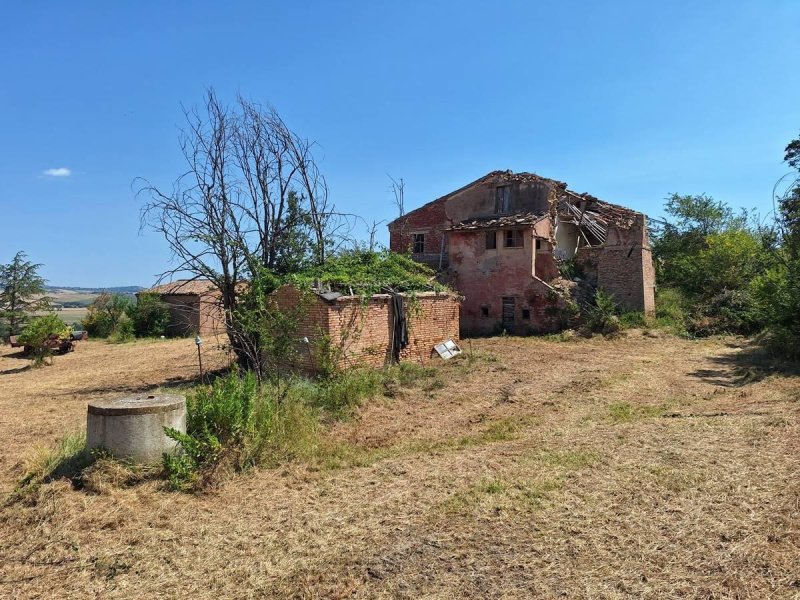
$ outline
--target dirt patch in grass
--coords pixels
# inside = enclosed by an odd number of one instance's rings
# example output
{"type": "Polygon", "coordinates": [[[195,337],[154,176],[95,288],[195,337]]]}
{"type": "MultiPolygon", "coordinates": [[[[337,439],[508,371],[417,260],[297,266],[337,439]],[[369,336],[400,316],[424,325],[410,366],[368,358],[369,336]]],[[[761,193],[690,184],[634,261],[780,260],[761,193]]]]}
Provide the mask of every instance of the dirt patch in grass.
{"type": "MultiPolygon", "coordinates": [[[[223,598],[262,597],[333,598],[794,598],[800,587],[800,380],[758,364],[759,377],[742,377],[747,349],[733,339],[694,341],[633,335],[617,340],[559,341],[508,337],[471,341],[483,359],[460,360],[413,373],[387,396],[368,402],[347,422],[337,424],[322,442],[330,445],[330,464],[296,462],[245,474],[200,497],[166,492],[155,481],[126,486],[123,475],[99,469],[90,490],[75,491],[68,481],[43,485],[27,502],[6,506],[0,513],[0,596],[12,598],[103,597],[223,598]]],[[[68,425],[82,422],[86,376],[63,382],[44,369],[50,384],[37,383],[38,371],[0,376],[3,436],[12,440],[4,464],[18,463],[38,438],[53,439],[68,425]],[[6,397],[11,389],[22,390],[11,403],[6,397]]],[[[110,385],[125,370],[129,389],[191,376],[193,346],[170,363],[168,353],[139,365],[136,351],[119,358],[120,373],[104,372],[103,360],[119,347],[98,346],[92,388],[110,385]]]]}

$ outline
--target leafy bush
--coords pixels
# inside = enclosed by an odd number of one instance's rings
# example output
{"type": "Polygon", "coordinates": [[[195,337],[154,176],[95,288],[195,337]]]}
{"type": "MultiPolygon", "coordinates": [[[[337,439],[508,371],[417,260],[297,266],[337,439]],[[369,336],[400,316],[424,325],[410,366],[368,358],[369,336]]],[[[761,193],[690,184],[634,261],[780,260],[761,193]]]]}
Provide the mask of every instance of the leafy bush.
{"type": "Polygon", "coordinates": [[[322,385],[306,379],[294,378],[259,384],[254,374],[233,372],[210,385],[200,388],[187,398],[187,433],[183,434],[172,429],[165,432],[179,443],[179,452],[164,457],[164,467],[168,480],[174,488],[188,490],[201,488],[214,483],[222,469],[240,471],[259,465],[273,465],[285,460],[314,454],[318,444],[319,406],[337,408],[352,400],[359,388],[344,384],[344,379],[322,385]]]}
{"type": "Polygon", "coordinates": [[[147,293],[143,292],[138,295],[136,304],[129,308],[128,313],[132,321],[134,334],[139,337],[158,337],[166,334],[168,325],[170,320],[170,311],[168,306],[161,299],[161,295],[154,293],[147,293]]]}
{"type": "Polygon", "coordinates": [[[619,317],[620,324],[623,329],[638,328],[645,328],[650,326],[650,323],[643,312],[638,312],[632,311],[630,312],[623,312],[619,317]]]}
{"type": "Polygon", "coordinates": [[[558,268],[561,276],[567,279],[573,280],[577,278],[583,278],[585,275],[582,266],[576,262],[574,258],[558,261],[558,268]]]}
{"type": "Polygon", "coordinates": [[[132,302],[126,297],[116,294],[102,293],[95,300],[89,308],[86,316],[82,322],[84,329],[93,337],[106,338],[118,332],[121,327],[128,327],[124,322],[128,318],[127,314],[132,302]]]}
{"type": "Polygon", "coordinates": [[[677,335],[686,335],[688,319],[687,300],[679,288],[658,288],[655,299],[656,309],[656,322],[658,326],[677,335]]]}
{"type": "Polygon", "coordinates": [[[167,436],[178,442],[182,452],[165,455],[164,466],[170,481],[175,487],[190,487],[198,483],[198,478],[209,480],[225,459],[229,459],[233,467],[239,469],[245,466],[238,453],[244,445],[245,438],[250,433],[258,387],[256,377],[249,372],[242,376],[234,372],[225,377],[215,380],[212,386],[199,388],[187,398],[187,430],[185,434],[171,428],[165,429],[167,436]]]}
{"type": "Polygon", "coordinates": [[[40,317],[34,317],[19,336],[18,341],[31,349],[31,355],[36,366],[43,365],[47,357],[51,356],[53,352],[52,345],[70,338],[71,329],[55,313],[40,317]]]}
{"type": "Polygon", "coordinates": [[[604,335],[612,335],[621,331],[622,327],[619,317],[619,307],[611,295],[598,288],[595,294],[593,303],[587,307],[584,312],[584,323],[587,329],[594,333],[601,333],[604,335]]]}
{"type": "Polygon", "coordinates": [[[443,291],[447,288],[435,281],[435,272],[430,268],[413,260],[407,255],[391,252],[387,250],[379,252],[357,249],[328,258],[323,265],[311,267],[292,276],[290,280],[296,283],[308,285],[319,282],[343,293],[350,293],[370,295],[390,289],[400,292],[424,291],[433,289],[443,291]]]}
{"type": "Polygon", "coordinates": [[[740,289],[729,290],[725,289],[706,301],[697,306],[691,319],[690,328],[695,335],[704,336],[722,334],[752,334],[760,330],[762,325],[753,299],[748,291],[740,289]]]}
{"type": "Polygon", "coordinates": [[[108,338],[112,343],[123,343],[131,341],[135,338],[134,329],[134,323],[127,315],[123,315],[118,322],[115,329],[108,338]]]}
{"type": "Polygon", "coordinates": [[[800,358],[800,322],[797,317],[800,312],[800,260],[788,260],[784,263],[776,266],[755,279],[749,288],[759,317],[766,324],[764,334],[761,339],[764,345],[776,354],[792,358],[800,358]]]}

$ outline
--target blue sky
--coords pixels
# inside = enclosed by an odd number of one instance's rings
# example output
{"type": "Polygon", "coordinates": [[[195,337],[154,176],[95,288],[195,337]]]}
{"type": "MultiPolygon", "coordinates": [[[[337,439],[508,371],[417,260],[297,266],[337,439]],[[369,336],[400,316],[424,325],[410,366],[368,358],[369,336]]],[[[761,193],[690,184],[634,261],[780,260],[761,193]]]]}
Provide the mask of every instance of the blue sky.
{"type": "Polygon", "coordinates": [[[657,216],[668,193],[706,193],[735,205],[770,210],[772,185],[784,171],[782,148],[800,132],[800,2],[792,0],[681,2],[383,2],[98,2],[8,2],[0,20],[0,264],[22,249],[44,266],[42,273],[52,284],[80,286],[149,285],[170,263],[166,246],[154,233],[139,234],[139,206],[130,186],[137,175],[167,186],[183,171],[176,136],[182,120],[181,104],[198,105],[207,86],[214,86],[221,98],[232,99],[236,93],[275,106],[293,130],[320,143],[318,158],[338,207],[372,220],[394,218],[387,172],[406,181],[406,204],[411,209],[496,169],[526,170],[567,182],[571,188],[657,216]]]}

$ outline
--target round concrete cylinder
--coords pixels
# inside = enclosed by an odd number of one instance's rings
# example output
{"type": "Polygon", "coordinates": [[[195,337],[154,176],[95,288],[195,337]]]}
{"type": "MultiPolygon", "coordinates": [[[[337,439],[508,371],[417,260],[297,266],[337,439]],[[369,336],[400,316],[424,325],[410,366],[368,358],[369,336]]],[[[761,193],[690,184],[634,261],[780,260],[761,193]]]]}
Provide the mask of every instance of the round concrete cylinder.
{"type": "Polygon", "coordinates": [[[184,396],[170,395],[136,395],[107,401],[99,401],[88,404],[87,427],[87,448],[105,448],[116,458],[130,460],[137,463],[150,464],[161,461],[163,453],[173,452],[178,442],[167,437],[164,432],[164,426],[186,433],[186,405],[184,396]]]}

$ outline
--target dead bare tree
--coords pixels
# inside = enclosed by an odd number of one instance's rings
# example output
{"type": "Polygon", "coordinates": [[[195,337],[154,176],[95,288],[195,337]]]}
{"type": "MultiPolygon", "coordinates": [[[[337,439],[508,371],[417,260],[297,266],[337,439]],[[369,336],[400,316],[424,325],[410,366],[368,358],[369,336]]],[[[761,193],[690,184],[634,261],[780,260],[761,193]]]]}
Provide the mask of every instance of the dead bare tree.
{"type": "Polygon", "coordinates": [[[404,194],[405,184],[402,176],[399,180],[395,180],[391,175],[387,173],[387,177],[391,180],[391,185],[390,190],[394,197],[394,203],[398,210],[398,218],[402,218],[405,214],[404,203],[404,194]]]}
{"type": "Polygon", "coordinates": [[[384,220],[373,220],[371,224],[368,224],[369,242],[369,251],[372,252],[376,250],[377,244],[377,240],[376,240],[378,228],[387,221],[384,220]]]}
{"type": "Polygon", "coordinates": [[[293,271],[309,263],[321,263],[325,259],[335,214],[328,197],[328,188],[313,156],[314,143],[292,132],[275,110],[238,97],[233,108],[224,106],[213,90],[208,89],[203,110],[184,110],[187,126],[180,134],[180,147],[188,168],[169,190],[164,190],[143,179],[137,179],[138,193],[147,197],[141,211],[142,227],[149,227],[163,235],[173,255],[173,267],[160,275],[160,281],[181,273],[190,273],[193,279],[209,279],[220,292],[231,346],[242,365],[261,369],[259,344],[237,319],[237,300],[242,290],[265,271],[279,274],[293,271]]]}

